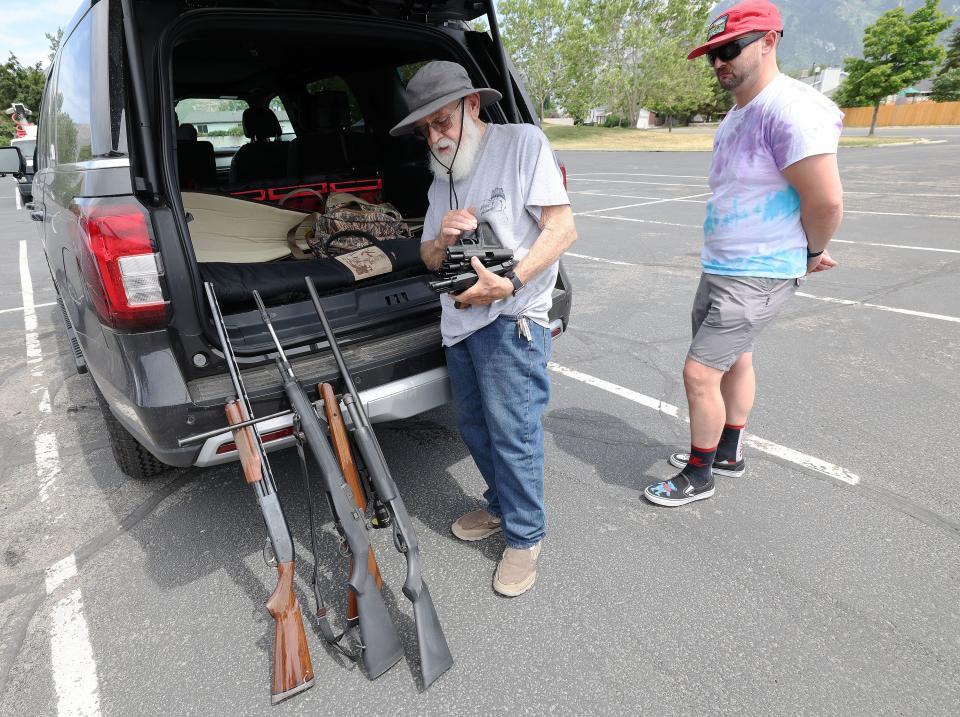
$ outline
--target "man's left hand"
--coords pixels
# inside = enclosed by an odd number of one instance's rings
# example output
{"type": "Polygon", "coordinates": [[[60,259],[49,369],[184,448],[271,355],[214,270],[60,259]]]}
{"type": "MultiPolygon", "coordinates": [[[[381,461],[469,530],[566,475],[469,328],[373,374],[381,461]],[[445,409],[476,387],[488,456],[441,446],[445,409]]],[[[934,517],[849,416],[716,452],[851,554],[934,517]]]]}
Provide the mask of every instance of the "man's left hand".
{"type": "Polygon", "coordinates": [[[825,271],[833,268],[837,266],[838,262],[832,258],[825,249],[822,254],[816,257],[808,258],[807,274],[815,273],[825,271]]]}
{"type": "Polygon", "coordinates": [[[510,296],[513,292],[513,284],[509,279],[497,275],[487,269],[478,257],[473,257],[470,264],[476,272],[479,278],[478,282],[468,289],[461,293],[452,295],[460,308],[464,309],[471,305],[487,305],[510,296]]]}

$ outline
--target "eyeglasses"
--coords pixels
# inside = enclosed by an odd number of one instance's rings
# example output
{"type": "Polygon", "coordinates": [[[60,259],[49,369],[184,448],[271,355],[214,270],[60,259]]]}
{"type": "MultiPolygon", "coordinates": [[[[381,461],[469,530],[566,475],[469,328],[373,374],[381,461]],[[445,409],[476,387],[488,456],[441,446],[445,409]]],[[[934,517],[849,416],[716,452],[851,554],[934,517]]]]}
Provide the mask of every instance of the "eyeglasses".
{"type": "Polygon", "coordinates": [[[743,37],[709,51],[705,53],[708,62],[712,67],[718,58],[724,62],[729,62],[739,56],[744,48],[756,41],[766,36],[768,32],[760,32],[746,35],[743,37]]]}
{"type": "Polygon", "coordinates": [[[422,139],[429,140],[431,128],[442,134],[448,131],[453,126],[453,117],[463,102],[462,98],[453,109],[449,113],[434,120],[428,122],[423,125],[418,125],[414,127],[414,133],[422,139]]]}

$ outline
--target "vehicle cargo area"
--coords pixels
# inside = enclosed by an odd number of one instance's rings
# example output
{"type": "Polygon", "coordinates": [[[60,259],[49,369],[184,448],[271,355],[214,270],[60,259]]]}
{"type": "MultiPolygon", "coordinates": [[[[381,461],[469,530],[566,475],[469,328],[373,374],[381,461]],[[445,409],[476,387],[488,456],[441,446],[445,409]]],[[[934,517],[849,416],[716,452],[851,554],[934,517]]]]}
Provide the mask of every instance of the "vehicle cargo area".
{"type": "Polygon", "coordinates": [[[173,27],[170,52],[176,180],[200,280],[213,282],[226,311],[236,314],[252,308],[251,293],[256,288],[268,305],[279,306],[305,300],[304,278],[310,276],[323,296],[388,284],[398,289],[383,300],[385,316],[405,304],[438,304],[423,280],[405,281],[428,274],[418,254],[427,193],[432,178],[427,162],[427,145],[416,137],[389,137],[389,129],[406,113],[402,85],[426,60],[452,55],[445,36],[434,29],[383,24],[381,38],[372,38],[369,18],[362,27],[349,17],[270,13],[265,15],[207,10],[185,15],[173,27]],[[411,42],[411,33],[423,34],[422,41],[411,42]]]}

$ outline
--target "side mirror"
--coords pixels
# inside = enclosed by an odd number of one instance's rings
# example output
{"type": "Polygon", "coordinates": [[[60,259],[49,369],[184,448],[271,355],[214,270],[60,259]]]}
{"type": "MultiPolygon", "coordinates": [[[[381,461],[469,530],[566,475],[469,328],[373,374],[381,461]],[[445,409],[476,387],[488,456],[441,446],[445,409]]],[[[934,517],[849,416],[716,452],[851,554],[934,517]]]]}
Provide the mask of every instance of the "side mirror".
{"type": "Polygon", "coordinates": [[[19,179],[23,177],[26,173],[26,166],[24,158],[18,146],[0,148],[0,176],[4,176],[10,174],[19,179]]]}

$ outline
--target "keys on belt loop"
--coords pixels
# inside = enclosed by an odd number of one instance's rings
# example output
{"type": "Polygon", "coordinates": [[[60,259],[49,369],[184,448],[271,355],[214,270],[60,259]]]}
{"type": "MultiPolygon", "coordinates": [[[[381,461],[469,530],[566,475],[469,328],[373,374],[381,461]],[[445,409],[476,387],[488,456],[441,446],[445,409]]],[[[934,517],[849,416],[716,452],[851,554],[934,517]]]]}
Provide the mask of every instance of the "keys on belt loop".
{"type": "Polygon", "coordinates": [[[528,342],[532,342],[532,337],[527,320],[525,316],[518,316],[517,320],[518,330],[518,336],[525,338],[528,342]]]}

